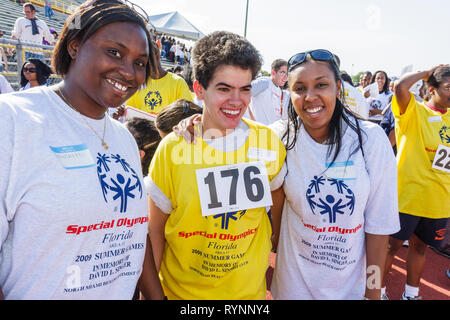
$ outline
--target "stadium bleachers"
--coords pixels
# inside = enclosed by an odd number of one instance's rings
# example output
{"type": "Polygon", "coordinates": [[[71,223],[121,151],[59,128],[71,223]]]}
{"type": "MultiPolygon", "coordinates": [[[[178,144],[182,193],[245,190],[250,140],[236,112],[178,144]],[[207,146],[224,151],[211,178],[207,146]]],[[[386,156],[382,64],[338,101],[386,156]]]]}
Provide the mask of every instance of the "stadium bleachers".
{"type": "MultiPolygon", "coordinates": [[[[14,24],[17,18],[24,16],[22,4],[20,4],[12,0],[0,0],[0,30],[2,30],[4,35],[4,39],[11,39],[11,32],[14,28],[14,24]]],[[[44,13],[43,1],[36,0],[31,1],[36,9],[36,17],[46,22],[50,29],[54,29],[59,34],[61,31],[68,14],[55,10],[51,20],[46,17],[44,13]]],[[[14,73],[18,72],[17,59],[16,57],[8,57],[9,72],[14,73]]],[[[19,87],[17,74],[13,75],[5,75],[7,79],[16,91],[19,87]]],[[[77,6],[85,1],[83,0],[67,0],[66,2],[68,6],[77,6]]],[[[60,4],[66,0],[58,0],[60,4]]]]}
{"type": "MultiPolygon", "coordinates": [[[[14,24],[17,18],[24,16],[23,9],[23,5],[18,3],[14,0],[0,0],[0,30],[3,31],[4,39],[11,39],[11,32],[14,28],[14,24]]],[[[71,10],[56,10],[56,6],[55,4],[54,14],[51,20],[45,17],[45,13],[42,0],[27,0],[32,3],[33,3],[36,9],[36,17],[46,22],[46,23],[50,29],[54,29],[59,34],[60,34],[64,24],[71,10]]],[[[19,89],[19,78],[17,74],[20,70],[21,66],[17,66],[17,58],[13,56],[14,57],[8,57],[8,65],[10,74],[3,73],[15,90],[19,89]]],[[[65,8],[76,7],[85,2],[85,0],[51,0],[51,2],[58,1],[58,6],[64,5],[65,8]]],[[[176,65],[163,58],[162,57],[161,61],[162,67],[166,69],[172,68],[176,65]]],[[[52,76],[53,80],[50,82],[60,81],[52,76]]]]}
{"type": "MultiPolygon", "coordinates": [[[[22,5],[10,0],[0,0],[0,6],[1,10],[0,17],[0,30],[4,30],[5,38],[9,38],[11,36],[11,32],[14,26],[14,23],[18,17],[24,16],[23,11],[22,5]]],[[[36,16],[40,19],[46,22],[49,27],[55,29],[59,34],[68,15],[67,14],[56,11],[51,20],[44,16],[44,7],[40,6],[36,3],[40,1],[35,1],[34,4],[36,8],[36,16]]],[[[77,5],[85,1],[72,1],[70,2],[77,5]]]]}

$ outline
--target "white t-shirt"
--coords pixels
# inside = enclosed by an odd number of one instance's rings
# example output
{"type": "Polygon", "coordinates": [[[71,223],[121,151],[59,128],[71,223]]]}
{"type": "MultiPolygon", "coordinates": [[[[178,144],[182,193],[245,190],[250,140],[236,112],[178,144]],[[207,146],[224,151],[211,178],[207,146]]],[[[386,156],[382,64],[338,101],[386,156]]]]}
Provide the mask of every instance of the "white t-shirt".
{"type": "MultiPolygon", "coordinates": [[[[288,91],[282,90],[273,83],[270,77],[260,77],[252,81],[251,97],[252,95],[251,102],[248,108],[250,109],[255,119],[254,120],[265,125],[269,125],[281,119],[287,119],[287,114],[288,104],[290,96],[288,91]]],[[[251,120],[251,118],[249,111],[248,109],[243,116],[251,120]]]]}
{"type": "Polygon", "coordinates": [[[177,44],[175,48],[175,52],[176,56],[180,57],[184,57],[184,52],[181,47],[181,46],[177,44]]]}
{"type": "Polygon", "coordinates": [[[363,95],[359,90],[348,83],[343,81],[342,84],[344,88],[344,104],[348,106],[349,109],[358,115],[362,118],[366,120],[369,118],[369,105],[367,101],[363,95]]]}
{"type": "Polygon", "coordinates": [[[24,42],[28,42],[42,44],[42,38],[44,37],[47,42],[52,43],[54,42],[54,37],[52,36],[46,23],[40,19],[36,19],[36,23],[39,31],[39,33],[34,35],[32,33],[32,24],[30,20],[24,17],[20,17],[15,21],[14,28],[12,31],[12,36],[14,36],[18,39],[24,42]]]}
{"type": "MultiPolygon", "coordinates": [[[[359,148],[357,135],[351,128],[346,128],[340,153],[332,166],[326,170],[328,145],[315,142],[302,126],[299,131],[295,147],[287,152],[286,161],[279,175],[286,174],[283,187],[286,195],[283,211],[275,272],[273,279],[271,293],[275,299],[355,299],[360,300],[364,296],[366,279],[365,233],[389,235],[397,232],[399,228],[396,161],[387,137],[379,125],[362,120],[364,158],[359,148]],[[359,149],[353,155],[349,156],[355,148],[359,149]]],[[[286,126],[286,121],[281,121],[271,126],[282,137],[286,126]]]]}
{"type": "MultiPolygon", "coordinates": [[[[0,121],[0,135],[2,139],[0,146],[0,272],[0,284],[6,299],[131,299],[141,273],[146,243],[148,218],[146,190],[144,186],[138,149],[134,138],[123,125],[107,116],[105,140],[109,146],[108,150],[103,149],[101,142],[78,113],[65,104],[50,87],[37,87],[29,90],[0,96],[0,107],[2,114],[0,121]]],[[[85,118],[101,136],[103,132],[105,118],[98,120],[85,118]]]]}
{"type": "MultiPolygon", "coordinates": [[[[370,110],[376,109],[380,110],[384,110],[386,108],[390,101],[390,99],[393,94],[392,92],[388,91],[387,93],[383,92],[384,93],[379,94],[375,97],[369,97],[367,100],[369,104],[370,110]]],[[[379,114],[377,115],[371,116],[370,115],[369,120],[374,120],[378,121],[383,119],[383,115],[379,114]]]]}

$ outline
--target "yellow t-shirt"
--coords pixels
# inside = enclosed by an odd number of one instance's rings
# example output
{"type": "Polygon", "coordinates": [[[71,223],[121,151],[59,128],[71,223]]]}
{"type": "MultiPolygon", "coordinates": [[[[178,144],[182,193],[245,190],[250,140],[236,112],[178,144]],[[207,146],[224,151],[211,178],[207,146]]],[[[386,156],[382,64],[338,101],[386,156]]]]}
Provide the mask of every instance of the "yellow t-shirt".
{"type": "MultiPolygon", "coordinates": [[[[200,138],[195,145],[186,143],[184,139],[173,134],[168,135],[160,144],[150,166],[150,176],[152,181],[170,202],[172,207],[166,213],[170,214],[165,227],[165,236],[166,240],[160,272],[160,277],[165,293],[169,299],[204,299],[208,300],[219,299],[229,300],[238,299],[264,299],[266,294],[266,282],[265,278],[271,246],[271,227],[265,207],[227,212],[207,216],[203,216],[197,182],[196,170],[234,164],[246,163],[260,160],[267,170],[269,182],[279,173],[287,152],[276,134],[268,128],[249,120],[242,120],[249,126],[248,135],[244,143],[234,151],[224,152],[212,147],[200,138]]],[[[232,176],[228,175],[213,182],[217,186],[215,202],[227,200],[229,195],[224,196],[221,191],[224,184],[231,185],[232,176]]],[[[246,180],[240,175],[235,181],[246,180]]]]}
{"type": "Polygon", "coordinates": [[[165,76],[160,79],[149,79],[143,89],[137,91],[125,104],[132,107],[142,110],[151,114],[157,115],[163,108],[179,99],[185,99],[193,102],[192,95],[184,79],[174,73],[168,72],[165,76]]]}
{"type": "MultiPolygon", "coordinates": [[[[436,156],[436,151],[440,145],[450,147],[450,113],[449,109],[445,114],[433,110],[421,103],[417,102],[412,94],[405,114],[400,115],[399,108],[395,94],[392,100],[392,111],[396,119],[395,124],[397,147],[399,212],[418,216],[437,219],[450,217],[450,173],[431,167],[436,156]]],[[[449,164],[450,155],[442,161],[449,164]]]]}

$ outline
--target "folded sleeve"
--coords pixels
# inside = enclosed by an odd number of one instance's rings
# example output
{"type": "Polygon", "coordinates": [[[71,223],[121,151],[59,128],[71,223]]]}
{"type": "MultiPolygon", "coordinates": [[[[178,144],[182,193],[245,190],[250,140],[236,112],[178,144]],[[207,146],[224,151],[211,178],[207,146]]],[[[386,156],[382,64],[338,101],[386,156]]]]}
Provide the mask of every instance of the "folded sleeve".
{"type": "Polygon", "coordinates": [[[283,185],[285,177],[286,177],[287,173],[287,166],[285,161],[282,166],[280,171],[274,177],[270,182],[270,187],[271,191],[273,191],[279,189],[283,185]]]}
{"type": "Polygon", "coordinates": [[[416,103],[416,101],[414,96],[410,91],[410,99],[406,110],[405,113],[401,114],[400,113],[400,107],[399,107],[396,95],[394,94],[392,98],[391,108],[394,115],[396,119],[402,118],[403,117],[412,112],[415,107],[416,103]]]}
{"type": "Polygon", "coordinates": [[[170,214],[174,207],[173,201],[174,197],[174,190],[171,171],[172,166],[171,163],[171,149],[168,142],[174,134],[171,134],[160,143],[152,159],[149,170],[149,176],[150,180],[148,190],[149,197],[153,200],[157,207],[167,214],[170,214]]]}

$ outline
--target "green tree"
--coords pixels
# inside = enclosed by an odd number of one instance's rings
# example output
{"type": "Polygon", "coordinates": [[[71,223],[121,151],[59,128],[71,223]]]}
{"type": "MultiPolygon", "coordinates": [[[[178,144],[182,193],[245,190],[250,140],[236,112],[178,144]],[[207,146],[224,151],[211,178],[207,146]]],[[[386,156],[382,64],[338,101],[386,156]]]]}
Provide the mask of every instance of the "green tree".
{"type": "Polygon", "coordinates": [[[361,75],[365,72],[361,71],[363,72],[358,72],[356,75],[352,76],[353,85],[354,83],[357,87],[359,84],[359,82],[361,75]]]}

